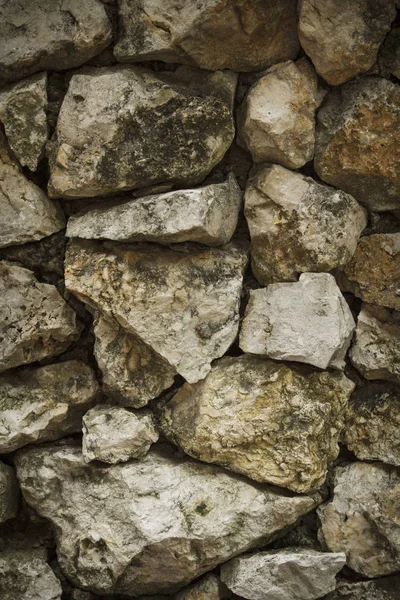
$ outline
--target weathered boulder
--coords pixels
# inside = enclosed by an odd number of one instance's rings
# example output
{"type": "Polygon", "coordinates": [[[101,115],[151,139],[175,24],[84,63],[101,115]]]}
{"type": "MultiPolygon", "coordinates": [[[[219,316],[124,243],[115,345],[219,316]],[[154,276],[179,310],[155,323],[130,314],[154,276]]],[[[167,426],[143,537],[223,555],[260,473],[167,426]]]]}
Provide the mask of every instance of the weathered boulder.
{"type": "Polygon", "coordinates": [[[111,25],[108,19],[102,2],[98,0],[87,0],[80,2],[73,0],[65,0],[55,3],[51,0],[14,0],[3,3],[0,27],[0,37],[2,41],[0,53],[0,79],[12,81],[43,70],[59,70],[73,68],[82,64],[103,50],[111,41],[111,25]]]}
{"type": "Polygon", "coordinates": [[[322,180],[351,194],[371,211],[384,211],[400,208],[400,171],[398,167],[400,160],[400,150],[398,144],[400,128],[400,87],[388,80],[375,77],[368,77],[349,83],[331,93],[318,114],[318,124],[316,132],[315,161],[315,169],[322,180]]]}
{"type": "Polygon", "coordinates": [[[289,61],[272,66],[250,89],[239,111],[239,141],[251,154],[255,162],[271,161],[279,163],[288,168],[299,168],[314,157],[315,131],[315,111],[321,104],[324,94],[318,87],[317,77],[313,68],[304,57],[296,62],[289,61]]]}
{"type": "Polygon", "coordinates": [[[302,47],[311,59],[318,73],[331,85],[339,85],[361,73],[368,71],[375,63],[379,49],[396,15],[396,4],[395,0],[334,0],[300,0],[299,7],[299,36],[302,47]]]}
{"type": "Polygon", "coordinates": [[[394,76],[398,79],[400,79],[400,27],[394,27],[387,36],[381,50],[379,58],[379,66],[384,72],[394,76]]]}
{"type": "Polygon", "coordinates": [[[311,509],[318,500],[312,497],[282,494],[272,487],[256,485],[216,467],[202,464],[185,457],[178,457],[158,444],[142,459],[105,467],[84,463],[80,448],[76,443],[61,443],[57,445],[20,450],[16,457],[17,472],[25,499],[55,526],[59,564],[66,575],[80,587],[103,594],[119,593],[134,597],[146,594],[173,592],[208,570],[249,548],[264,544],[283,528],[311,509]]]}
{"type": "Polygon", "coordinates": [[[7,261],[0,261],[0,295],[2,299],[0,306],[0,337],[2,341],[0,349],[0,372],[8,369],[62,353],[71,343],[79,337],[80,329],[76,321],[76,314],[68,305],[53,285],[39,283],[31,271],[7,261]]]}
{"type": "Polygon", "coordinates": [[[171,183],[187,185],[199,183],[223,157],[234,137],[232,107],[237,75],[229,71],[210,73],[187,67],[178,68],[175,72],[155,73],[138,65],[88,69],[73,76],[62,105],[50,154],[51,175],[49,182],[50,196],[76,198],[110,194],[117,191],[143,187],[159,183],[171,183]]]}
{"type": "Polygon", "coordinates": [[[0,461],[0,524],[12,518],[16,517],[19,505],[19,486],[14,469],[10,466],[0,461]]]}
{"type": "Polygon", "coordinates": [[[333,276],[327,273],[303,273],[298,282],[273,284],[261,289],[251,290],[240,334],[240,347],[245,352],[264,355],[274,359],[296,361],[313,365],[322,369],[332,367],[343,369],[345,365],[344,359],[352,338],[355,325],[349,306],[340,291],[333,276]]]}
{"type": "Polygon", "coordinates": [[[95,341],[94,352],[98,365],[103,374],[102,385],[103,389],[112,402],[123,406],[138,408],[146,405],[148,401],[160,395],[162,391],[173,385],[176,371],[139,338],[121,327],[116,320],[99,315],[95,318],[94,327],[95,341]]]}
{"type": "Polygon", "coordinates": [[[76,361],[68,361],[36,368],[29,367],[15,372],[0,375],[0,453],[9,453],[27,444],[55,440],[68,434],[81,431],[82,425],[82,417],[95,401],[100,388],[89,365],[76,361]]]}
{"type": "Polygon", "coordinates": [[[211,361],[223,355],[236,338],[239,322],[239,306],[243,274],[247,261],[247,254],[243,246],[233,243],[213,249],[192,245],[177,245],[170,249],[165,249],[149,244],[124,245],[75,240],[67,248],[65,263],[65,286],[80,299],[99,310],[106,316],[112,316],[126,329],[140,338],[190,382],[194,382],[204,377],[210,370],[211,361]]]}
{"type": "Polygon", "coordinates": [[[296,280],[299,273],[317,271],[325,272],[345,265],[353,257],[360,234],[367,224],[366,212],[349,194],[318,183],[311,178],[288,170],[278,165],[266,165],[256,170],[248,180],[245,195],[245,214],[250,231],[252,243],[252,270],[259,281],[264,284],[285,280],[296,280]]]}
{"type": "Polygon", "coordinates": [[[334,494],[332,500],[318,509],[321,526],[319,533],[321,539],[332,552],[345,552],[347,564],[350,568],[366,577],[374,577],[391,574],[400,569],[400,527],[398,521],[398,514],[400,506],[400,477],[398,469],[381,463],[367,463],[357,462],[336,468],[334,478],[334,494]]]}
{"type": "Polygon", "coordinates": [[[213,246],[222,245],[230,240],[236,228],[242,200],[242,193],[233,175],[226,183],[213,184],[197,189],[185,189],[133,199],[121,204],[96,208],[73,216],[68,220],[67,236],[89,239],[107,239],[132,242],[156,242],[162,244],[191,241],[213,246]]]}
{"type": "Polygon", "coordinates": [[[262,0],[240,1],[207,0],[200,3],[186,2],[182,0],[119,0],[118,5],[120,24],[120,34],[113,53],[119,61],[126,62],[149,60],[160,60],[168,62],[190,64],[209,70],[228,69],[235,71],[258,71],[274,63],[295,58],[299,49],[297,26],[296,0],[273,0],[267,3],[262,0]]]}
{"type": "Polygon", "coordinates": [[[400,232],[390,234],[374,234],[360,239],[354,256],[344,268],[337,273],[337,280],[341,289],[352,293],[366,302],[400,310],[400,232]]]}
{"type": "Polygon", "coordinates": [[[220,579],[215,574],[211,573],[206,575],[199,581],[180,592],[174,596],[174,600],[222,600],[231,598],[231,594],[224,584],[222,584],[220,579]]]}
{"type": "Polygon", "coordinates": [[[364,304],[358,318],[354,341],[349,355],[353,364],[366,379],[385,379],[400,384],[400,312],[392,311],[380,306],[364,304]]]}
{"type": "Polygon", "coordinates": [[[31,550],[6,550],[0,553],[0,597],[4,600],[61,600],[62,589],[59,581],[54,573],[43,557],[41,551],[36,551],[31,550]]]}
{"type": "Polygon", "coordinates": [[[316,600],[336,588],[336,575],[344,565],[346,559],[344,553],[324,553],[309,549],[292,547],[277,551],[269,551],[237,557],[221,566],[221,579],[232,591],[249,600],[316,600]]]}
{"type": "Polygon", "coordinates": [[[390,576],[384,578],[367,581],[357,582],[339,581],[336,590],[328,594],[324,600],[398,600],[398,596],[400,584],[400,576],[390,576]]]}
{"type": "Polygon", "coordinates": [[[235,358],[226,357],[215,363],[209,375],[195,385],[185,384],[165,407],[161,419],[161,426],[165,434],[188,454],[205,462],[216,463],[261,482],[267,482],[299,492],[304,492],[317,488],[324,482],[328,464],[337,457],[339,436],[343,425],[344,409],[354,384],[341,373],[315,372],[306,376],[283,364],[252,355],[243,355],[235,358]]]}

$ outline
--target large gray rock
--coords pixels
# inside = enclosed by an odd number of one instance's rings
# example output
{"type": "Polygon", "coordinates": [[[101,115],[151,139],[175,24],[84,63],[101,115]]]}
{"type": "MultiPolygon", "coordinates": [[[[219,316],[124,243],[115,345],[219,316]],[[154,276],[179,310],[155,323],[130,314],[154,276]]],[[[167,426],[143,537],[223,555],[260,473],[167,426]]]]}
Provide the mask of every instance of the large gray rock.
{"type": "Polygon", "coordinates": [[[43,557],[41,551],[27,550],[6,550],[0,553],[0,597],[4,600],[61,600],[62,589],[61,584],[52,570],[43,557]]]}
{"type": "Polygon", "coordinates": [[[121,204],[94,209],[73,216],[68,220],[67,236],[89,239],[107,239],[132,242],[156,242],[162,244],[191,241],[213,246],[222,245],[230,240],[236,228],[242,199],[242,193],[233,175],[226,183],[213,184],[197,189],[172,191],[168,193],[152,195],[130,200],[121,204]]]}
{"type": "Polygon", "coordinates": [[[216,463],[261,482],[267,482],[299,492],[306,492],[320,486],[324,481],[329,463],[337,457],[339,436],[343,426],[344,410],[354,384],[341,373],[315,372],[305,376],[283,364],[252,355],[243,355],[235,358],[226,357],[215,363],[209,375],[195,385],[185,384],[164,408],[161,423],[164,433],[188,454],[205,462],[216,463]]]}
{"type": "Polygon", "coordinates": [[[336,468],[333,482],[334,486],[334,494],[332,500],[318,509],[321,526],[319,533],[321,541],[333,552],[345,552],[347,565],[356,572],[367,577],[376,577],[390,574],[400,570],[400,526],[398,520],[400,505],[400,476],[397,468],[378,463],[367,463],[357,462],[336,468]]]}
{"type": "Polygon", "coordinates": [[[332,275],[325,273],[303,273],[298,282],[290,283],[271,284],[266,288],[251,291],[240,333],[240,347],[245,352],[264,355],[274,359],[296,361],[313,365],[322,369],[332,367],[343,369],[345,365],[344,359],[352,338],[355,325],[349,306],[340,291],[332,275]]]}
{"type": "Polygon", "coordinates": [[[76,314],[65,301],[53,285],[39,283],[31,271],[7,261],[0,261],[0,295],[2,299],[0,306],[0,337],[2,341],[0,349],[0,372],[8,369],[62,353],[71,343],[79,337],[80,329],[76,321],[76,314]]]}
{"type": "Polygon", "coordinates": [[[370,581],[355,582],[345,581],[339,581],[336,590],[328,594],[324,600],[398,600],[400,585],[400,576],[390,576],[383,578],[370,581]]]}
{"type": "Polygon", "coordinates": [[[252,2],[242,2],[215,0],[205,0],[196,3],[183,0],[119,0],[118,5],[120,24],[120,32],[114,53],[118,61],[127,62],[150,60],[160,60],[168,62],[190,64],[209,70],[228,69],[235,71],[258,71],[274,63],[295,58],[299,49],[297,30],[296,0],[271,0],[267,4],[262,0],[252,0],[252,2]]]}
{"type": "Polygon", "coordinates": [[[89,197],[161,183],[173,183],[187,185],[199,183],[223,157],[234,137],[232,106],[237,76],[230,71],[210,73],[191,68],[182,67],[173,72],[156,73],[140,66],[120,66],[105,68],[89,68],[73,76],[61,108],[50,155],[51,176],[49,182],[49,193],[54,197],[89,197]]]}
{"type": "Polygon", "coordinates": [[[368,77],[351,82],[330,93],[324,105],[318,113],[318,124],[316,132],[315,161],[315,169],[322,180],[351,194],[370,210],[378,212],[400,208],[400,182],[398,136],[400,125],[400,87],[389,80],[373,77],[368,77]]]}
{"type": "Polygon", "coordinates": [[[0,39],[2,40],[0,54],[0,79],[12,81],[43,70],[59,70],[73,68],[82,64],[103,50],[111,41],[111,25],[108,19],[102,2],[98,0],[87,0],[80,2],[73,0],[64,0],[58,3],[51,0],[13,0],[3,3],[0,27],[0,39]]]}
{"type": "Polygon", "coordinates": [[[288,168],[299,168],[314,157],[315,131],[315,111],[321,104],[324,94],[318,87],[318,81],[314,69],[304,57],[296,62],[289,61],[272,66],[250,89],[239,111],[239,143],[249,150],[255,162],[271,161],[279,163],[288,168]]]}
{"type": "Polygon", "coordinates": [[[53,446],[20,450],[16,458],[17,472],[25,499],[55,525],[58,558],[62,570],[76,585],[101,594],[120,593],[133,597],[175,591],[215,566],[250,548],[267,543],[279,530],[295,522],[298,517],[312,509],[318,499],[312,497],[281,494],[274,488],[257,485],[217,468],[202,464],[185,457],[177,457],[165,448],[156,446],[141,460],[104,467],[85,464],[79,446],[73,443],[61,443],[53,446]]]}
{"type": "Polygon", "coordinates": [[[324,553],[309,549],[292,547],[277,551],[272,550],[251,555],[243,555],[224,564],[221,569],[221,579],[232,591],[246,599],[253,600],[316,600],[336,588],[336,575],[345,564],[345,553],[324,553]]]}
{"type": "Polygon", "coordinates": [[[353,257],[360,234],[367,224],[367,213],[349,194],[321,184],[299,173],[290,171],[278,165],[265,165],[256,170],[248,180],[245,195],[245,214],[250,231],[252,243],[252,270],[259,281],[264,284],[279,281],[296,280],[300,272],[327,271],[344,266],[353,257]]]}
{"type": "Polygon", "coordinates": [[[0,524],[17,516],[19,505],[19,486],[14,469],[10,466],[0,461],[0,524]]]}
{"type": "Polygon", "coordinates": [[[19,371],[0,375],[0,453],[9,453],[27,444],[46,441],[51,441],[72,433],[79,432],[82,427],[82,417],[95,401],[100,388],[91,368],[85,364],[77,361],[69,361],[36,368],[29,367],[19,371]]]}
{"type": "Polygon", "coordinates": [[[112,316],[126,329],[140,338],[190,382],[194,382],[204,377],[210,370],[211,361],[223,355],[236,338],[239,322],[239,307],[243,274],[247,261],[246,249],[235,243],[212,249],[191,245],[177,245],[170,249],[165,249],[149,244],[126,245],[85,241],[73,241],[68,245],[65,261],[65,286],[79,298],[100,311],[106,316],[112,316]]]}
{"type": "Polygon", "coordinates": [[[359,74],[368,71],[375,63],[379,49],[396,15],[396,4],[395,0],[322,0],[299,0],[299,36],[302,47],[311,59],[318,73],[332,85],[339,85],[359,74]]]}

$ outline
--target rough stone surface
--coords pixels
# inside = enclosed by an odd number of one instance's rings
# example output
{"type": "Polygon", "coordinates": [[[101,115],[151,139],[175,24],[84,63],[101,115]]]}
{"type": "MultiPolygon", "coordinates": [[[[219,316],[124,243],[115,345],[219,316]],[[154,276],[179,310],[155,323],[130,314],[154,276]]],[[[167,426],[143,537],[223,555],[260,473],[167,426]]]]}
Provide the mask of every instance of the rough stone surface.
{"type": "Polygon", "coordinates": [[[400,27],[392,29],[388,35],[381,49],[379,60],[379,64],[382,69],[400,80],[400,27]]]}
{"type": "Polygon", "coordinates": [[[97,208],[71,217],[68,222],[67,236],[89,239],[107,239],[134,242],[156,242],[162,244],[191,241],[213,246],[222,245],[230,240],[236,228],[242,199],[242,193],[233,176],[229,181],[219,184],[213,184],[197,189],[173,191],[168,193],[147,196],[109,207],[97,208]]]}
{"type": "Polygon", "coordinates": [[[355,254],[351,260],[338,274],[337,279],[341,289],[352,293],[366,302],[400,310],[400,232],[390,234],[374,234],[360,239],[355,254]]]}
{"type": "Polygon", "coordinates": [[[111,42],[111,26],[102,3],[98,0],[87,0],[80,2],[73,0],[64,0],[58,3],[51,0],[15,0],[3,3],[0,30],[0,38],[2,42],[0,53],[0,79],[12,81],[43,70],[59,70],[77,67],[97,54],[111,42]]]}
{"type": "Polygon", "coordinates": [[[0,461],[0,524],[12,518],[16,517],[19,505],[19,486],[14,469],[10,466],[0,461]]]}
{"type": "Polygon", "coordinates": [[[376,577],[390,574],[400,570],[400,530],[398,519],[400,492],[400,478],[398,469],[381,463],[367,463],[357,462],[336,468],[334,479],[334,494],[332,500],[318,509],[321,525],[319,533],[321,539],[332,552],[345,552],[347,565],[356,572],[367,577],[376,577]]]}
{"type": "Polygon", "coordinates": [[[44,559],[40,551],[24,550],[6,550],[0,553],[0,595],[3,600],[61,600],[62,589],[59,581],[48,564],[44,559]]]}
{"type": "Polygon", "coordinates": [[[246,251],[235,243],[213,249],[189,245],[176,246],[172,249],[162,249],[150,244],[122,245],[103,244],[87,241],[75,241],[67,247],[65,274],[66,287],[80,299],[100,310],[106,316],[111,315],[126,329],[140,338],[190,382],[195,382],[207,375],[212,360],[223,355],[236,338],[239,321],[239,305],[243,274],[247,260],[246,251]]]}
{"type": "Polygon", "coordinates": [[[346,559],[344,553],[323,553],[308,549],[294,547],[276,551],[270,551],[241,556],[233,559],[222,566],[221,573],[222,580],[233,592],[250,600],[316,600],[336,588],[336,575],[344,565],[346,559]]]}
{"type": "Polygon", "coordinates": [[[223,157],[234,137],[232,106],[237,76],[231,72],[210,73],[187,67],[180,67],[173,73],[165,72],[157,75],[148,69],[136,66],[120,66],[105,68],[87,68],[84,72],[73,75],[59,115],[55,137],[50,155],[51,176],[49,182],[49,193],[54,197],[89,197],[161,183],[172,183],[188,185],[199,183],[223,157]]]}
{"type": "Polygon", "coordinates": [[[54,286],[47,284],[39,283],[31,271],[7,261],[0,261],[0,295],[2,299],[0,306],[0,372],[8,369],[62,353],[71,343],[79,337],[80,329],[76,322],[75,312],[70,308],[54,286]]]}
{"type": "Polygon", "coordinates": [[[99,387],[92,370],[88,365],[77,361],[68,361],[36,368],[29,367],[15,372],[0,375],[0,453],[9,453],[27,444],[54,440],[74,432],[80,432],[82,425],[82,416],[95,402],[99,387]]]}
{"type": "Polygon", "coordinates": [[[318,124],[316,134],[315,159],[315,169],[322,180],[351,194],[369,209],[375,211],[382,211],[400,208],[400,149],[398,143],[400,128],[400,87],[388,80],[375,77],[368,77],[349,83],[331,93],[318,114],[318,124]]]}
{"type": "Polygon", "coordinates": [[[322,369],[332,367],[343,369],[345,365],[344,358],[351,341],[355,325],[349,306],[340,291],[332,275],[325,273],[303,273],[300,277],[299,282],[272,284],[265,288],[251,291],[240,333],[240,347],[244,352],[265,355],[275,359],[295,361],[311,364],[322,369]]]}
{"type": "Polygon", "coordinates": [[[85,465],[79,445],[71,443],[62,443],[55,446],[20,450],[16,458],[17,471],[24,496],[28,502],[55,525],[58,559],[62,569],[77,586],[101,593],[122,593],[133,597],[175,591],[215,566],[252,547],[264,544],[283,528],[311,509],[317,500],[309,496],[293,496],[279,493],[276,489],[257,485],[217,468],[202,464],[185,457],[178,457],[159,446],[153,448],[143,459],[106,467],[85,465]]]}
{"type": "Polygon", "coordinates": [[[337,457],[339,435],[343,425],[344,409],[354,384],[342,374],[323,372],[304,375],[280,363],[250,355],[244,355],[234,358],[226,357],[216,362],[207,378],[196,385],[185,384],[164,409],[161,424],[164,433],[188,454],[206,462],[216,463],[245,475],[256,481],[272,483],[299,492],[305,492],[320,486],[324,481],[328,464],[337,457]]]}
{"type": "Polygon", "coordinates": [[[102,384],[103,390],[114,403],[124,406],[138,408],[146,405],[148,401],[160,395],[162,391],[173,385],[176,371],[163,359],[137,337],[123,328],[113,318],[99,316],[95,319],[94,328],[95,339],[94,352],[99,367],[103,374],[102,384]]]}
{"type": "Polygon", "coordinates": [[[229,591],[226,587],[215,574],[208,574],[197,582],[174,596],[174,600],[221,600],[230,599],[231,595],[229,591]]]}
{"type": "Polygon", "coordinates": [[[379,49],[396,15],[396,0],[328,0],[299,0],[299,36],[302,47],[311,59],[318,73],[331,85],[339,85],[361,73],[368,71],[375,63],[379,49]]]}
{"type": "Polygon", "coordinates": [[[240,109],[239,116],[239,142],[249,150],[255,162],[271,161],[279,163],[288,168],[299,168],[314,157],[315,131],[315,112],[322,101],[324,94],[318,87],[317,77],[313,68],[304,57],[296,62],[289,61],[272,66],[250,89],[240,109]]]}
{"type": "Polygon", "coordinates": [[[380,579],[376,579],[372,581],[352,582],[339,581],[336,590],[328,594],[324,600],[398,600],[400,585],[400,576],[390,576],[380,579]]]}
{"type": "Polygon", "coordinates": [[[374,460],[400,466],[400,387],[390,383],[374,382],[355,389],[348,404],[343,435],[343,441],[359,460],[374,460]]]}
{"type": "Polygon", "coordinates": [[[350,358],[353,364],[366,379],[385,379],[400,384],[400,313],[396,311],[391,311],[383,307],[364,304],[358,318],[354,341],[350,353],[350,358]]]}
{"type": "Polygon", "coordinates": [[[209,70],[228,69],[235,71],[258,71],[274,63],[295,58],[299,49],[297,30],[296,0],[273,0],[267,3],[262,0],[245,0],[235,1],[207,0],[196,3],[179,0],[121,0],[118,2],[121,32],[114,53],[119,61],[126,62],[149,60],[160,60],[168,62],[190,64],[209,70]]]}
{"type": "Polygon", "coordinates": [[[248,180],[245,195],[245,214],[250,231],[252,243],[252,270],[259,281],[264,284],[285,280],[297,280],[298,273],[318,271],[326,272],[345,265],[353,257],[360,234],[367,224],[366,212],[349,194],[318,183],[312,179],[301,174],[290,171],[278,165],[267,165],[259,168],[248,180]]]}

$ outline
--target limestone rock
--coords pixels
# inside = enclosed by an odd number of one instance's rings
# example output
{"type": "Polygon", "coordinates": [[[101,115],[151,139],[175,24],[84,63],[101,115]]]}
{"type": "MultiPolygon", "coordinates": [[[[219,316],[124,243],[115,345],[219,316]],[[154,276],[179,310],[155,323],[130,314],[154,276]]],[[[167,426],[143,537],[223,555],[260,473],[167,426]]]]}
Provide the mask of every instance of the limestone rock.
{"type": "Polygon", "coordinates": [[[120,0],[118,4],[120,23],[120,35],[114,51],[115,56],[119,61],[126,62],[149,60],[159,60],[175,63],[191,64],[207,70],[230,69],[234,71],[258,71],[274,63],[295,58],[299,49],[297,27],[296,0],[273,0],[267,3],[262,0],[240,1],[206,0],[200,3],[186,2],[182,0],[120,0]]]}
{"type": "Polygon", "coordinates": [[[47,563],[42,556],[40,551],[24,550],[7,550],[0,553],[0,597],[4,600],[61,600],[62,589],[59,581],[47,563]]]}
{"type": "Polygon", "coordinates": [[[156,242],[162,244],[191,241],[213,246],[222,245],[230,240],[236,228],[242,198],[242,194],[233,175],[226,183],[213,184],[197,189],[172,191],[168,193],[147,196],[109,207],[95,208],[87,212],[72,216],[68,221],[67,236],[89,239],[107,239],[132,242],[156,242]]]}
{"type": "Polygon", "coordinates": [[[367,224],[366,212],[349,194],[318,183],[312,179],[301,174],[290,171],[278,165],[267,165],[259,168],[248,180],[245,195],[245,214],[250,231],[252,243],[252,269],[258,280],[263,284],[285,280],[296,280],[299,273],[317,271],[325,272],[343,266],[350,261],[355,251],[360,234],[367,224]]]}
{"type": "Polygon", "coordinates": [[[280,493],[274,488],[257,485],[215,467],[202,464],[185,457],[178,457],[160,445],[154,446],[143,459],[105,467],[84,463],[80,447],[73,442],[20,450],[16,457],[17,472],[25,499],[55,526],[58,558],[61,568],[72,582],[79,586],[103,595],[108,593],[123,594],[133,597],[175,591],[218,564],[250,548],[267,543],[279,530],[295,522],[298,517],[312,509],[318,499],[308,496],[296,496],[280,493]]]}
{"type": "Polygon", "coordinates": [[[194,382],[206,376],[210,369],[211,361],[223,355],[236,338],[239,321],[239,306],[243,274],[247,260],[246,252],[242,246],[235,243],[212,249],[191,245],[178,245],[168,250],[149,244],[128,245],[82,241],[73,241],[67,248],[65,263],[65,286],[80,299],[99,310],[106,316],[112,316],[126,329],[138,337],[171,365],[190,382],[194,382]]]}
{"type": "Polygon", "coordinates": [[[146,405],[148,401],[160,395],[162,391],[172,386],[174,382],[175,369],[159,356],[139,338],[122,327],[113,318],[105,318],[100,315],[95,319],[94,328],[95,339],[94,352],[99,367],[103,375],[102,386],[105,393],[113,402],[123,406],[138,408],[146,405]]]}
{"type": "Polygon", "coordinates": [[[338,284],[342,290],[352,293],[366,302],[392,308],[400,311],[400,232],[390,234],[374,234],[360,239],[355,254],[351,260],[337,275],[338,284]]]}
{"type": "Polygon", "coordinates": [[[383,307],[364,304],[358,318],[354,341],[350,353],[350,358],[353,364],[366,379],[385,379],[400,384],[400,312],[387,310],[383,307]]]}
{"type": "Polygon", "coordinates": [[[164,433],[188,454],[205,462],[216,463],[261,482],[267,482],[299,492],[305,492],[319,487],[324,481],[328,464],[337,457],[339,435],[343,425],[344,409],[354,384],[340,373],[316,372],[309,375],[303,375],[283,364],[250,355],[244,355],[234,358],[226,357],[215,363],[208,377],[195,385],[185,384],[164,408],[161,423],[164,433]]]}
{"type": "Polygon", "coordinates": [[[380,579],[376,579],[372,581],[352,582],[339,581],[336,590],[328,594],[324,600],[398,600],[398,596],[400,583],[400,576],[390,576],[380,579]]]}
{"type": "Polygon", "coordinates": [[[199,581],[174,596],[174,600],[222,600],[231,598],[231,595],[229,591],[216,575],[211,573],[212,574],[208,574],[199,581]]]}
{"type": "Polygon", "coordinates": [[[251,154],[255,162],[271,161],[279,163],[288,168],[299,168],[314,157],[315,131],[315,112],[321,103],[324,95],[318,88],[317,77],[312,67],[304,57],[296,62],[289,61],[272,66],[250,89],[240,109],[239,116],[239,141],[251,154]]]}
{"type": "Polygon", "coordinates": [[[368,71],[375,63],[379,49],[396,15],[396,4],[395,0],[334,0],[300,0],[299,7],[299,36],[302,47],[311,59],[318,73],[332,85],[339,85],[361,73],[368,71]]]}
{"type": "Polygon", "coordinates": [[[336,468],[334,479],[334,494],[332,500],[318,509],[321,525],[319,533],[321,539],[332,552],[345,552],[348,567],[366,577],[376,577],[390,574],[400,570],[400,527],[398,521],[398,514],[400,506],[400,476],[397,468],[379,463],[367,463],[357,462],[336,468]]]}
{"type": "Polygon", "coordinates": [[[344,553],[324,553],[313,550],[293,547],[277,551],[269,551],[237,557],[222,566],[221,571],[221,579],[234,592],[245,598],[252,600],[315,600],[335,589],[336,583],[335,577],[339,570],[344,566],[346,558],[344,553]]]}
{"type": "Polygon", "coordinates": [[[395,385],[381,382],[375,382],[356,389],[353,393],[348,404],[343,435],[343,440],[350,450],[354,452],[358,459],[379,461],[400,466],[400,387],[395,385]]]}
{"type": "Polygon", "coordinates": [[[19,505],[19,486],[14,469],[10,466],[0,461],[0,524],[12,518],[16,517],[19,505]]]}
{"type": "Polygon", "coordinates": [[[74,68],[82,64],[103,50],[111,41],[111,26],[102,3],[98,0],[87,0],[80,2],[73,0],[64,0],[58,3],[51,0],[15,0],[3,3],[0,27],[0,38],[2,42],[0,54],[0,79],[12,81],[43,70],[58,70],[74,68]]]}
{"type": "Polygon", "coordinates": [[[265,288],[250,291],[250,296],[240,334],[240,347],[245,352],[264,355],[280,360],[296,361],[311,364],[322,369],[332,367],[343,369],[345,365],[344,359],[352,338],[355,325],[349,306],[340,292],[332,275],[325,273],[303,273],[300,277],[299,282],[272,284],[265,288]]]}
{"type": "Polygon", "coordinates": [[[390,33],[387,36],[381,50],[379,60],[379,66],[385,71],[399,79],[400,79],[400,26],[392,29],[390,33]]]}
{"type": "Polygon", "coordinates": [[[88,69],[73,76],[59,114],[55,138],[50,153],[51,174],[49,184],[50,196],[77,198],[109,194],[116,191],[144,187],[159,183],[171,183],[187,185],[199,183],[223,157],[234,137],[232,107],[237,75],[231,72],[208,73],[192,68],[181,67],[174,72],[155,73],[138,65],[88,69]]]}
{"type": "Polygon", "coordinates": [[[316,132],[315,161],[315,169],[322,180],[353,195],[355,199],[373,211],[384,211],[400,208],[400,171],[398,167],[400,160],[400,150],[398,144],[400,129],[400,87],[388,80],[375,77],[368,77],[347,84],[331,93],[318,114],[318,124],[316,132]]]}

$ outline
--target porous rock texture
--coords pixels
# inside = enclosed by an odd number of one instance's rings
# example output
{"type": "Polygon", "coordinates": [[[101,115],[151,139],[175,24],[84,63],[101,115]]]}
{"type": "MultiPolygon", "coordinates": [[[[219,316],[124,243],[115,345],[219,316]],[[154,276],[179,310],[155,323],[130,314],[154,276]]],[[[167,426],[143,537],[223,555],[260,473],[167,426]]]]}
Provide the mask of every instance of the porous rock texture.
{"type": "Polygon", "coordinates": [[[19,486],[14,469],[10,466],[0,461],[0,524],[17,516],[19,502],[19,486]]]}
{"type": "Polygon", "coordinates": [[[399,591],[400,581],[400,576],[390,576],[369,581],[355,582],[339,581],[336,590],[330,593],[326,596],[325,600],[397,600],[399,591]]]}
{"type": "Polygon", "coordinates": [[[19,550],[5,550],[0,553],[0,593],[2,600],[61,600],[62,588],[60,582],[44,558],[40,550],[35,551],[19,550]]]}

